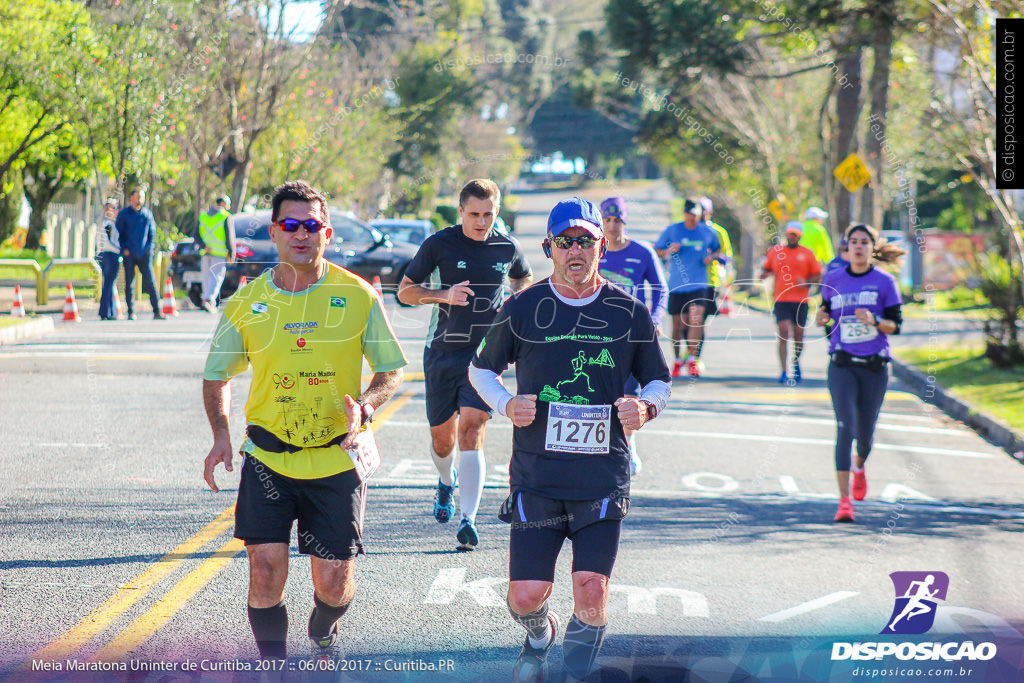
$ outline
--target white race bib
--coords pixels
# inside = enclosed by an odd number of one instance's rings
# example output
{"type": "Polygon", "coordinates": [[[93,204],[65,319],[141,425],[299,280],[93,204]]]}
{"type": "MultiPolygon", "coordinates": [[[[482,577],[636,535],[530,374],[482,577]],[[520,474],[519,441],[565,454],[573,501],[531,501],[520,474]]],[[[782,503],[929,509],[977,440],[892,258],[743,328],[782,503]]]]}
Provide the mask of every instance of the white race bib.
{"type": "Polygon", "coordinates": [[[545,449],[552,451],[586,454],[608,454],[610,450],[610,426],[612,411],[612,405],[580,405],[553,402],[549,404],[545,449]]]}
{"type": "Polygon", "coordinates": [[[841,342],[845,344],[865,342],[874,339],[878,336],[879,332],[875,326],[861,322],[854,316],[841,316],[839,321],[841,338],[841,342]]]}
{"type": "Polygon", "coordinates": [[[352,461],[360,480],[365,482],[375,473],[381,462],[379,453],[372,430],[368,426],[363,426],[353,445],[347,451],[352,461]]]}

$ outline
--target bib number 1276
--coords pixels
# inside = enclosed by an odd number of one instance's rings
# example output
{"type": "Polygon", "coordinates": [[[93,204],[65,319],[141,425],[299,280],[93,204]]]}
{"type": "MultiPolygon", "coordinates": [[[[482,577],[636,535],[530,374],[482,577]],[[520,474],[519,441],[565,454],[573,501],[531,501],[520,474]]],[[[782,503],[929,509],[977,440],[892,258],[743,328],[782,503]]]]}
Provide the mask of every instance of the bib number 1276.
{"type": "Polygon", "coordinates": [[[591,406],[557,403],[549,403],[545,449],[553,451],[586,454],[609,454],[609,437],[612,406],[608,405],[591,406]]]}

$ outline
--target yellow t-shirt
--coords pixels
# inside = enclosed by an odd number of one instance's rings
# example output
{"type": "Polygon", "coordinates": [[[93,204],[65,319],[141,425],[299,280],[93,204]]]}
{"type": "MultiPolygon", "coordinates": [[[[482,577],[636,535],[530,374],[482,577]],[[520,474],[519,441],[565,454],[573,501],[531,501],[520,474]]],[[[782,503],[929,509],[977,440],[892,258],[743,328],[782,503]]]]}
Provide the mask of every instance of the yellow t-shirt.
{"type": "Polygon", "coordinates": [[[373,287],[359,277],[331,263],[320,281],[302,292],[287,292],[274,285],[267,272],[233,295],[228,301],[211,346],[203,379],[225,381],[253,366],[253,378],[246,406],[246,423],[264,428],[283,441],[303,449],[294,453],[273,453],[258,448],[247,438],[241,450],[254,456],[276,472],[292,478],[311,479],[330,476],[352,468],[351,458],[338,445],[316,449],[348,431],[343,396],[359,397],[363,356],[374,372],[387,372],[406,366],[406,360],[373,287]]]}
{"type": "MultiPolygon", "coordinates": [[[[706,221],[706,224],[714,230],[718,236],[721,246],[721,255],[730,259],[734,256],[730,238],[725,228],[711,221],[706,221]]],[[[708,273],[709,285],[716,288],[722,285],[717,262],[714,262],[708,266],[708,273]]]]}

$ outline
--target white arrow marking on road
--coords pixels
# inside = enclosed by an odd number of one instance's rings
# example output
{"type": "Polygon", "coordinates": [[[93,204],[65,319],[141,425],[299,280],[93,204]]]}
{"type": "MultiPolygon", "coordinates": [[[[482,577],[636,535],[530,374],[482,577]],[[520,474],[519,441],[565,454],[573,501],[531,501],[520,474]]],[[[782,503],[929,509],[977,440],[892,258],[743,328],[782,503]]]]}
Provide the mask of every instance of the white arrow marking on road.
{"type": "Polygon", "coordinates": [[[417,479],[424,478],[428,480],[432,479],[436,477],[436,469],[432,462],[425,458],[421,460],[409,459],[401,459],[386,477],[390,479],[399,479],[404,478],[417,479]]]}
{"type": "Polygon", "coordinates": [[[709,616],[708,604],[705,596],[699,593],[670,587],[658,587],[651,589],[647,589],[637,586],[615,584],[610,586],[610,593],[625,593],[627,597],[627,608],[630,613],[651,614],[657,614],[657,597],[662,596],[678,597],[682,607],[682,616],[697,617],[705,618],[709,616]]]}
{"type": "Polygon", "coordinates": [[[889,483],[882,492],[881,498],[883,501],[894,503],[901,499],[911,499],[920,500],[933,503],[936,499],[905,485],[893,483],[889,483]]]}
{"type": "Polygon", "coordinates": [[[791,608],[761,617],[757,620],[761,621],[776,623],[819,609],[854,596],[859,594],[858,592],[844,591],[839,591],[801,604],[791,608]]]}
{"type": "Polygon", "coordinates": [[[432,584],[424,601],[425,604],[450,604],[460,592],[464,592],[471,596],[479,605],[487,607],[505,607],[505,601],[493,590],[493,586],[506,582],[507,578],[497,577],[486,577],[468,583],[464,581],[468,568],[452,568],[440,570],[437,577],[432,584]]]}

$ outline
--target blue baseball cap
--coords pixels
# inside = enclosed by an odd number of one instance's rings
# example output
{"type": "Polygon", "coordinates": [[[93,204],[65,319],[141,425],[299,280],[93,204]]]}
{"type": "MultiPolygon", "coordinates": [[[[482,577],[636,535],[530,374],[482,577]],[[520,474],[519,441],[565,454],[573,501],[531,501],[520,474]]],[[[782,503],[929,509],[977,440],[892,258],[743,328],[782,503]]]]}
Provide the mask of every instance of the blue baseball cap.
{"type": "Polygon", "coordinates": [[[617,217],[625,224],[627,221],[627,214],[626,203],[624,199],[620,197],[611,197],[604,200],[600,206],[600,211],[603,217],[617,217]]]}
{"type": "Polygon", "coordinates": [[[577,197],[558,202],[550,213],[548,220],[548,231],[551,236],[557,236],[570,227],[581,227],[593,236],[598,238],[603,236],[602,217],[596,206],[590,201],[577,197]]]}

